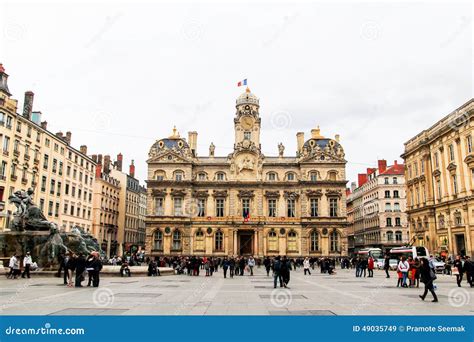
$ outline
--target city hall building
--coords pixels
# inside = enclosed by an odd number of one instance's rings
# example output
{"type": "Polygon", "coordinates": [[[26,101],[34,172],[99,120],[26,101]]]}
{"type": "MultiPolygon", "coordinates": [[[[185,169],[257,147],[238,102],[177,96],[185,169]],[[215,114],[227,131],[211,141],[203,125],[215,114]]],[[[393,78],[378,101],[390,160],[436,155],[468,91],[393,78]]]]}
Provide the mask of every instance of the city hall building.
{"type": "Polygon", "coordinates": [[[268,255],[309,256],[347,256],[346,182],[344,151],[337,136],[333,139],[323,137],[318,128],[312,130],[310,138],[305,140],[303,132],[297,133],[297,155],[286,156],[284,147],[280,142],[277,156],[266,156],[262,154],[260,140],[261,124],[259,99],[248,89],[236,99],[236,112],[234,118],[234,151],[226,156],[215,156],[215,146],[211,143],[208,156],[197,156],[197,132],[189,132],[188,140],[181,138],[175,129],[170,137],[157,140],[149,150],[147,190],[146,244],[147,254],[153,256],[188,255],[214,256],[235,255],[252,255],[260,257],[268,255]]]}

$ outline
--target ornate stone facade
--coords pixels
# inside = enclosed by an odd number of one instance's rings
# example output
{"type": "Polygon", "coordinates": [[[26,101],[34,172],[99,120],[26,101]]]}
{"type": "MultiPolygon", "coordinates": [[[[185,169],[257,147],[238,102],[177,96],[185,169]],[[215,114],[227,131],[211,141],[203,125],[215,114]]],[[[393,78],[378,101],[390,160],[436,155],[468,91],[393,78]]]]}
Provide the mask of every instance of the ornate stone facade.
{"type": "Polygon", "coordinates": [[[473,126],[474,100],[471,99],[463,105],[405,143],[405,151],[402,156],[405,160],[406,169],[407,201],[407,210],[412,243],[425,246],[434,254],[462,254],[473,255],[474,251],[474,167],[473,126]]]}
{"type": "Polygon", "coordinates": [[[175,129],[169,138],[157,140],[149,149],[147,191],[146,247],[148,255],[241,255],[338,256],[347,255],[346,220],[345,166],[344,151],[338,141],[339,137],[329,139],[321,136],[319,128],[312,130],[311,138],[305,142],[303,133],[297,133],[297,156],[284,156],[285,147],[281,143],[276,145],[278,156],[266,156],[262,154],[260,141],[261,119],[259,113],[259,99],[247,89],[237,100],[234,121],[235,139],[233,152],[223,157],[216,156],[214,143],[209,148],[209,155],[205,157],[196,156],[197,132],[190,132],[188,140],[181,138],[175,129]]]}

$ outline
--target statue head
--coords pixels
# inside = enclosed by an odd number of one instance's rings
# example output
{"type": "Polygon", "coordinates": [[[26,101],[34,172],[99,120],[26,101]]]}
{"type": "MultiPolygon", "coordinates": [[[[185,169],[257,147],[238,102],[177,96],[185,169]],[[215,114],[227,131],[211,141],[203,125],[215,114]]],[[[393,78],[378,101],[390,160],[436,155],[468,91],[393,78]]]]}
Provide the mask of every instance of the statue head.
{"type": "Polygon", "coordinates": [[[32,195],[34,192],[35,191],[31,188],[28,188],[27,193],[28,195],[32,195]]]}

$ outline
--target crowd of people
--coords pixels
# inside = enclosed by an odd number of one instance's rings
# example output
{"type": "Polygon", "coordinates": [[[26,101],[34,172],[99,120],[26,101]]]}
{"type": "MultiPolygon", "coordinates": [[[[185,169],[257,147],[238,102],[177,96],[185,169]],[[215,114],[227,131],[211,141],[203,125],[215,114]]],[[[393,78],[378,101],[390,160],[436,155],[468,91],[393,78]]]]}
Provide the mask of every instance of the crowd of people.
{"type": "Polygon", "coordinates": [[[59,255],[59,267],[56,276],[60,278],[63,271],[63,280],[65,285],[69,287],[83,287],[82,282],[88,277],[88,286],[98,287],[100,280],[100,272],[102,269],[102,262],[98,252],[93,252],[87,256],[80,253],[77,255],[72,252],[68,252],[64,255],[59,255]]]}

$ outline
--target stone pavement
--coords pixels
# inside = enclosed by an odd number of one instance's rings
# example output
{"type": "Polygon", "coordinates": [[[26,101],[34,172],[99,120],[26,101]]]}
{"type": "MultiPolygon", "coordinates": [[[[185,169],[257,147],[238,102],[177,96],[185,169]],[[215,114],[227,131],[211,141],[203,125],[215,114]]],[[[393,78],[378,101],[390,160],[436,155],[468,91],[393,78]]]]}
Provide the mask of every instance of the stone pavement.
{"type": "Polygon", "coordinates": [[[2,315],[474,315],[474,288],[469,288],[465,281],[460,289],[456,286],[455,276],[438,275],[436,282],[440,303],[431,303],[431,294],[424,303],[417,296],[423,292],[423,284],[418,288],[397,288],[395,271],[390,279],[386,279],[383,271],[374,271],[374,278],[355,278],[353,270],[338,270],[337,274],[332,276],[321,274],[316,268],[310,276],[304,276],[301,268],[291,273],[290,289],[273,289],[272,278],[266,276],[263,268],[256,270],[255,276],[240,276],[224,279],[222,269],[211,277],[205,277],[203,272],[199,277],[176,275],[157,277],[102,278],[100,288],[68,288],[62,284],[62,278],[39,278],[12,280],[4,278],[0,279],[0,309],[2,315]]]}

